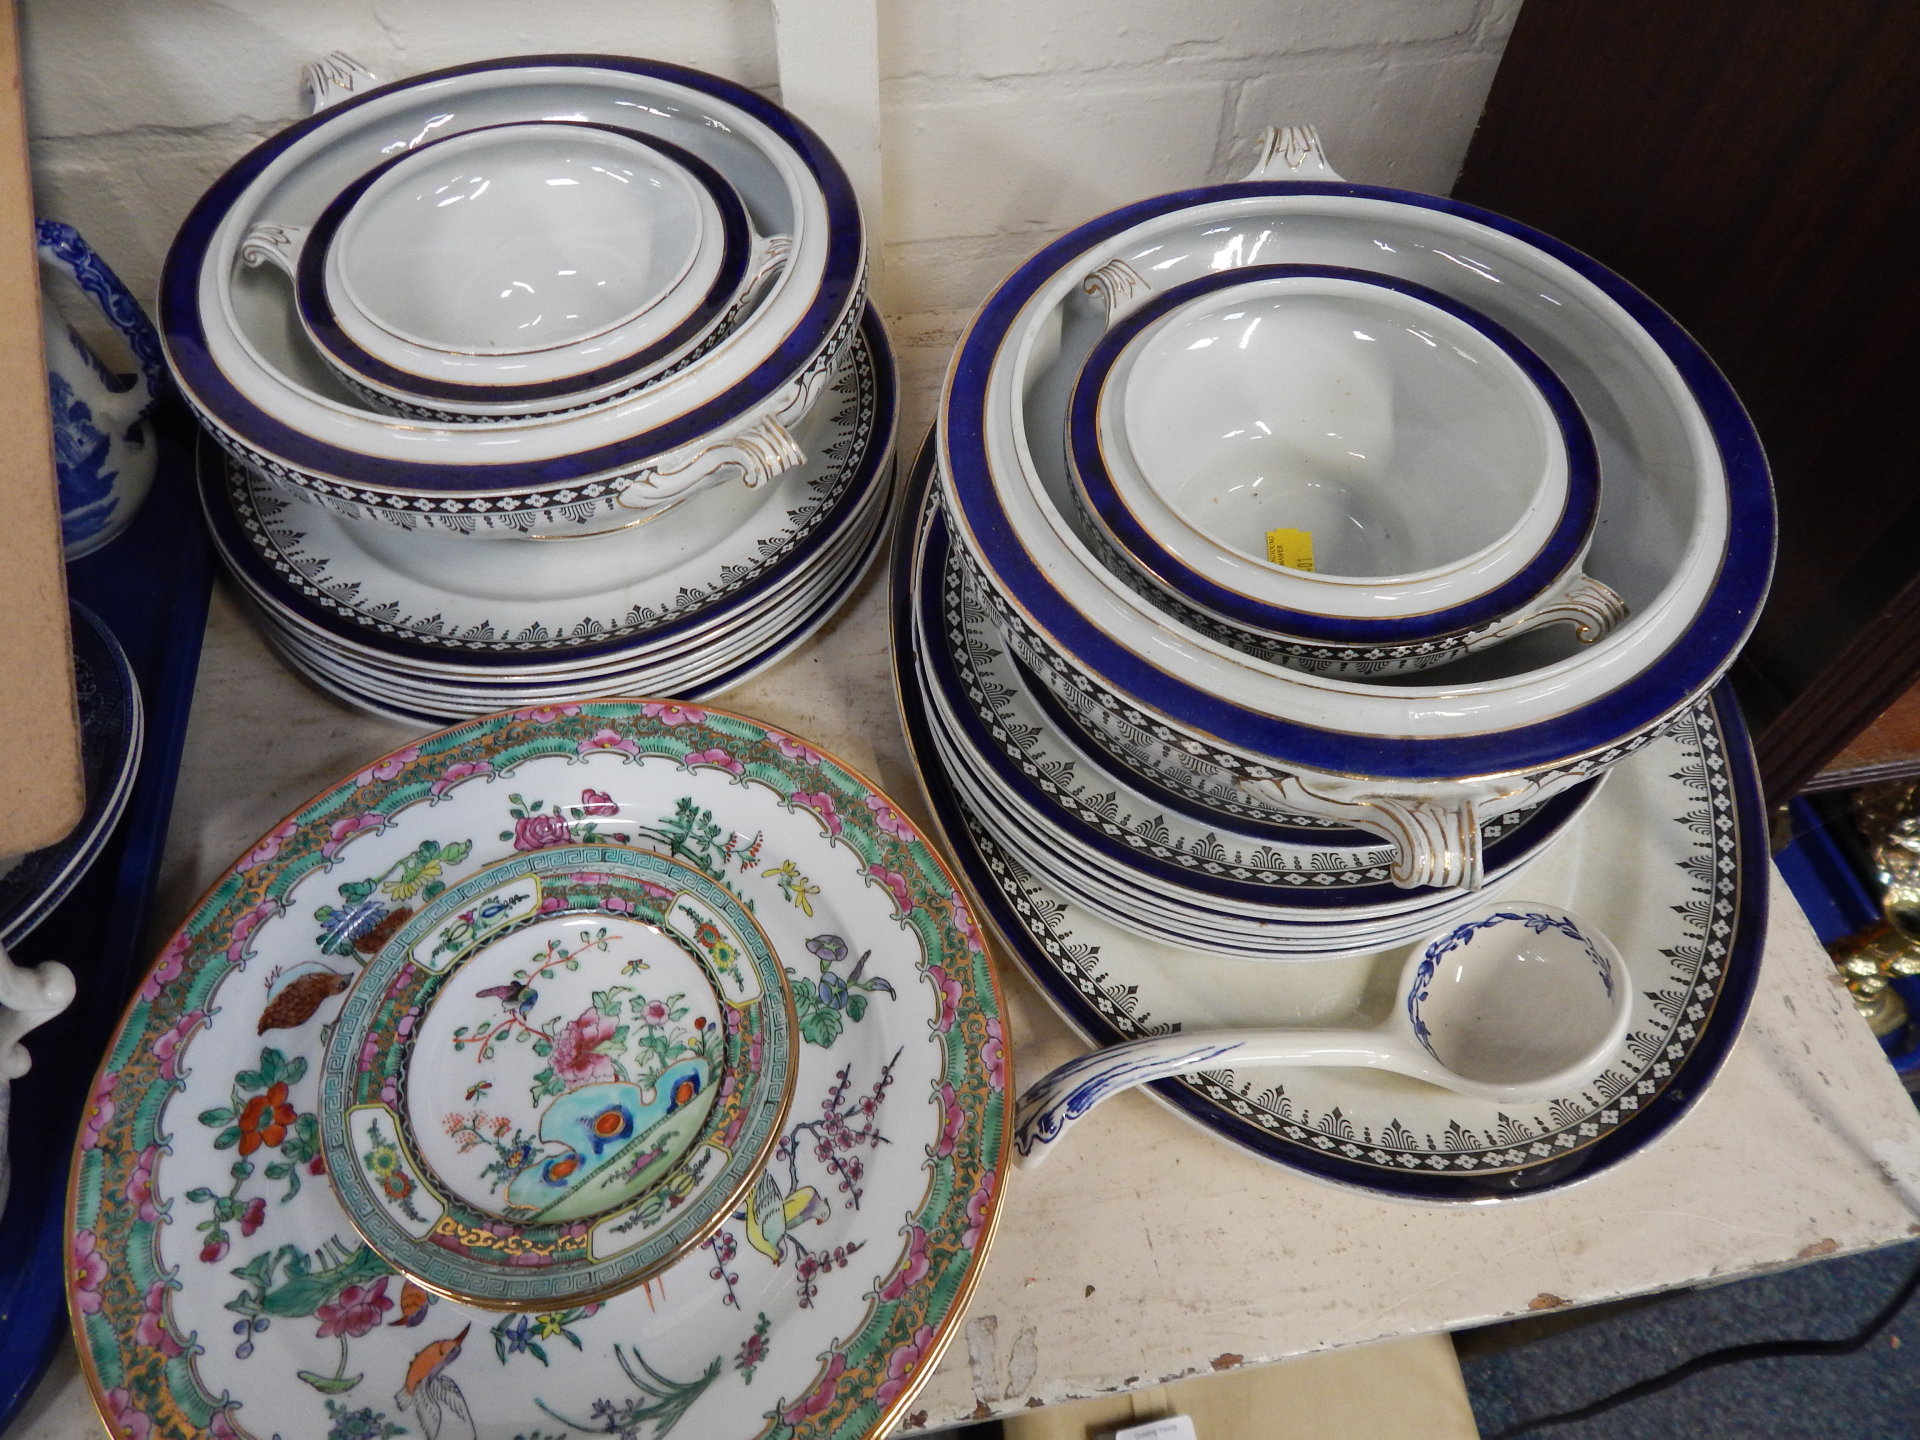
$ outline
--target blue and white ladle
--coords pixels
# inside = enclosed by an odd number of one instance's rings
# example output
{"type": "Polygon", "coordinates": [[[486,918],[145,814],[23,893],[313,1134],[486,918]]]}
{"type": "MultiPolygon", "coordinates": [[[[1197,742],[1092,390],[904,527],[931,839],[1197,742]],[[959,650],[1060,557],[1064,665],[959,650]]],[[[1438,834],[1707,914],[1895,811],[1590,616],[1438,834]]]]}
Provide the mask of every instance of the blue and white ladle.
{"type": "Polygon", "coordinates": [[[1616,1055],[1626,1035],[1632,1003],[1626,962],[1605,935],[1553,905],[1520,901],[1485,903],[1411,951],[1401,975],[1401,1000],[1388,1020],[1371,1029],[1259,1029],[1182,1032],[1110,1046],[1065,1063],[1027,1089],[1017,1107],[1015,1143],[1021,1167],[1039,1164],[1077,1119],[1107,1097],[1142,1084],[1183,1075],[1269,1066],[1362,1066],[1394,1071],[1466,1095],[1506,1104],[1562,1095],[1595,1078],[1616,1055]]]}

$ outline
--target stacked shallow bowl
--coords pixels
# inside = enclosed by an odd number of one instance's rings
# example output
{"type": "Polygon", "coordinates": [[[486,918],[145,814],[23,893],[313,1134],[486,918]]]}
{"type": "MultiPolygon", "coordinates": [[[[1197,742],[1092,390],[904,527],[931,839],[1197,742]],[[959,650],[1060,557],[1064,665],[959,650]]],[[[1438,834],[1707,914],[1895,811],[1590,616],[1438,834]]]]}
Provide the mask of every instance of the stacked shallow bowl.
{"type": "Polygon", "coordinates": [[[1770,486],[1755,435],[1716,369],[1672,322],[1616,276],[1536,231],[1455,201],[1345,183],[1328,168],[1308,127],[1273,133],[1250,180],[1158,197],[1093,220],[1042,251],[991,296],[956,353],[928,468],[936,472],[902,568],[910,721],[976,835],[1105,921],[1156,941],[1217,953],[1295,960],[1370,952],[1431,932],[1474,903],[1474,890],[1509,885],[1564,832],[1612,767],[1686,716],[1729,665],[1766,592],[1773,538],[1770,486]]]}
{"type": "Polygon", "coordinates": [[[277,649],[314,682],[363,707],[424,721],[617,691],[696,695],[731,686],[811,633],[848,593],[879,543],[890,500],[895,391],[890,352],[863,293],[864,231],[846,176],[817,137],[776,107],[727,81],[671,66],[610,56],[489,61],[374,89],[347,64],[314,71],[315,115],[256,148],[209,189],[184,226],[166,263],[161,312],[170,365],[205,429],[198,483],[221,552],[277,649]]]}

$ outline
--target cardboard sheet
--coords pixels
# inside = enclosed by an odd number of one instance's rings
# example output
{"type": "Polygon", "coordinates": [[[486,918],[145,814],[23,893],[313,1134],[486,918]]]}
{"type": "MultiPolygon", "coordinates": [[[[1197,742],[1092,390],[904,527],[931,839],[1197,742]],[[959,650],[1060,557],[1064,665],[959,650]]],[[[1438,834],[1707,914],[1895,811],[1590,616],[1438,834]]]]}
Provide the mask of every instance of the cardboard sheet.
{"type": "Polygon", "coordinates": [[[17,31],[12,5],[0,12],[0,440],[0,657],[0,856],[36,849],[60,839],[78,822],[85,806],[40,315],[40,304],[17,31]]]}

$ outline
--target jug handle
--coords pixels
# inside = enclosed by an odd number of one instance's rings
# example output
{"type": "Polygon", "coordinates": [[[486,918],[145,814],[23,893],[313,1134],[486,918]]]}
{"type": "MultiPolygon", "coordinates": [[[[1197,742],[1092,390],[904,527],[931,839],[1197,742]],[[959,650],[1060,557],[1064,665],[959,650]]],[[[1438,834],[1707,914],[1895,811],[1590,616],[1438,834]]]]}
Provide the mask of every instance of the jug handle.
{"type": "Polygon", "coordinates": [[[112,269],[98,256],[71,225],[39,218],[35,223],[39,259],[65,272],[96,305],[126,342],[138,365],[146,399],[135,413],[123,422],[129,426],[142,419],[168,383],[166,366],[158,333],[142,307],[112,269]]]}

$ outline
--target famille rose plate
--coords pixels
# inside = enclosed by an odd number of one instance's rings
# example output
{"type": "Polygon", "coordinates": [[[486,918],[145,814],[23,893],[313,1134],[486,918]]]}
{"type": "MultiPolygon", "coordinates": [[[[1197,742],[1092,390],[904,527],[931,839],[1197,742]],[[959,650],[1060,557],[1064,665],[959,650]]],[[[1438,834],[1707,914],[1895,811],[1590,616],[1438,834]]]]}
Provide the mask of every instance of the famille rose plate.
{"type": "MultiPolygon", "coordinates": [[[[1363,1069],[1245,1068],[1158,1082],[1151,1092],[1198,1125],[1265,1158],[1318,1178],[1389,1197],[1433,1201],[1482,1201],[1547,1192],[1599,1174],[1662,1136],[1704,1091],[1739,1033],[1755,986],[1767,921],[1766,823],[1753,759],[1737,709],[1723,687],[1614,769],[1602,790],[1531,865],[1517,894],[1574,911],[1603,930],[1627,958],[1637,993],[1622,1057],[1589,1086],[1536,1104],[1504,1105],[1474,1100],[1401,1076],[1363,1069]]],[[[1307,965],[1259,966],[1161,943],[1114,925],[1072,898],[1028,855],[1014,855],[974,817],[937,765],[921,765],[934,813],[985,913],[1047,998],[1092,1045],[1106,1045],[1180,1029],[1376,1023],[1392,1009],[1405,946],[1307,965]]],[[[911,643],[913,608],[939,575],[920,568],[917,539],[928,517],[924,452],[895,549],[893,612],[896,677],[910,745],[925,760],[936,745],[911,643]]]]}
{"type": "Polygon", "coordinates": [[[575,1433],[705,1437],[873,1436],[894,1423],[956,1328],[996,1224],[1010,1132],[1000,994],[968,907],[934,850],[871,784],[800,739],[724,712],[673,702],[602,701],[501,713],[440,732],[371,763],[280,823],[220,878],[159,955],[104,1059],[76,1148],[69,1195],[68,1292],[83,1367],[114,1433],[267,1437],[552,1440],[575,1433]],[[710,1234],[687,1228],[662,1243],[694,1248],[641,1284],[588,1301],[476,1309],[404,1276],[357,1229],[384,1200],[409,1199],[420,1216],[447,1197],[500,1219],[480,1248],[532,1231],[560,1241],[632,1218],[658,1239],[707,1196],[729,1195],[710,1234]],[[781,1026],[793,1065],[785,1115],[759,1075],[777,1070],[781,1026]],[[738,1162],[770,1136],[765,1163],[738,1162]]]}
{"type": "Polygon", "coordinates": [[[671,856],[620,844],[549,847],[494,864],[434,897],[364,966],[334,1023],[321,1073],[320,1137],[327,1170],[356,1230],[403,1275],[435,1293],[494,1309],[559,1309],[605,1297],[650,1277],[706,1239],[743,1199],[777,1140],[792,1096],[796,1019],[781,963],[758,924],[724,885],[671,856]],[[464,1094],[480,1085],[494,1104],[470,1112],[464,1094]]]}

